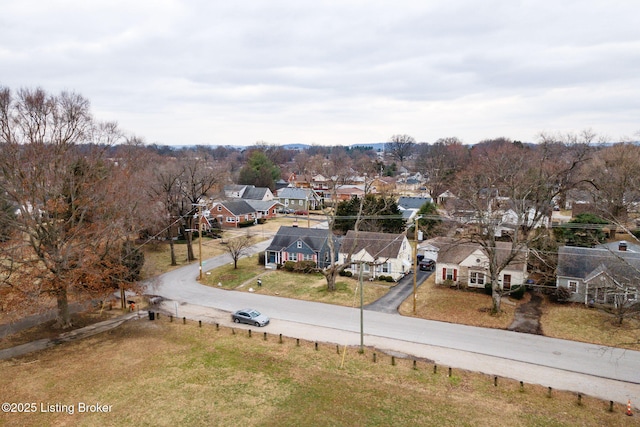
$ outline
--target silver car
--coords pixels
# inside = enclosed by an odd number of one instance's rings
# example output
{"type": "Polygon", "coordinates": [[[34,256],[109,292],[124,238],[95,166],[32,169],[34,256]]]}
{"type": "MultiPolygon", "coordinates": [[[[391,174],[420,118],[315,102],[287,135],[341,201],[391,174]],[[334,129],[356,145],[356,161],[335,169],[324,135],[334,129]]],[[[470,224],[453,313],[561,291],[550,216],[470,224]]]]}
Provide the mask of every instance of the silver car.
{"type": "Polygon", "coordinates": [[[259,327],[267,325],[270,321],[269,317],[265,315],[254,309],[248,309],[238,310],[232,314],[232,320],[236,323],[243,323],[253,325],[259,327]]]}

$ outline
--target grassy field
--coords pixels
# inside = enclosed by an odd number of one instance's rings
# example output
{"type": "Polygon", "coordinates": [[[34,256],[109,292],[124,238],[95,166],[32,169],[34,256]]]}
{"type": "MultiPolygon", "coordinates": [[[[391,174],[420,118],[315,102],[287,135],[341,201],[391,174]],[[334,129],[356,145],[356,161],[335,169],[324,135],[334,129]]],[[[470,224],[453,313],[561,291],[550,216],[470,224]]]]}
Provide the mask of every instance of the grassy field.
{"type": "Polygon", "coordinates": [[[608,403],[586,396],[578,403],[577,395],[555,391],[548,397],[546,388],[525,384],[522,391],[518,382],[500,378],[496,387],[491,376],[454,370],[451,377],[443,366],[435,373],[429,361],[418,360],[414,370],[412,360],[398,359],[392,366],[390,356],[378,353],[374,364],[372,348],[359,355],[356,348],[338,349],[331,345],[319,345],[317,351],[312,343],[285,338],[281,344],[275,335],[264,341],[261,334],[249,337],[245,330],[217,329],[211,325],[169,323],[167,319],[153,322],[142,320],[130,322],[110,332],[10,361],[0,361],[2,401],[37,403],[38,413],[0,413],[0,426],[46,425],[103,426],[147,425],[152,426],[234,426],[239,424],[254,426],[538,426],[619,426],[640,425],[640,417],[626,417],[623,405],[615,404],[613,413],[608,411],[608,403]],[[40,413],[40,404],[73,406],[74,413],[40,413]],[[78,413],[80,403],[109,405],[108,413],[78,413]]]}

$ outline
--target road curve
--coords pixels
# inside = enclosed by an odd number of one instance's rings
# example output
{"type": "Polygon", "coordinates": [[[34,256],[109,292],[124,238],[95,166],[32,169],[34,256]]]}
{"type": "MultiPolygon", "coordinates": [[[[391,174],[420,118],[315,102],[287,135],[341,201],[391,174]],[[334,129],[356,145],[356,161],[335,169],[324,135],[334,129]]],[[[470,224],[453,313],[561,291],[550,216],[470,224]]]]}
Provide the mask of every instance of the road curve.
{"type": "MultiPolygon", "coordinates": [[[[640,352],[495,329],[473,327],[401,316],[394,314],[364,310],[364,345],[426,358],[443,365],[484,372],[551,387],[574,391],[608,400],[625,403],[629,398],[636,403],[640,398],[640,352]]],[[[243,292],[236,292],[202,285],[197,282],[198,265],[194,264],[167,273],[148,283],[148,292],[177,302],[183,312],[200,313],[204,310],[230,312],[242,307],[255,307],[272,317],[272,324],[266,327],[272,333],[287,333],[278,331],[295,331],[298,337],[303,338],[316,334],[338,344],[358,345],[360,341],[360,309],[243,292]]],[[[205,261],[204,271],[232,262],[228,254],[205,261]]],[[[267,240],[253,247],[254,252],[262,251],[270,244],[267,240]]]]}

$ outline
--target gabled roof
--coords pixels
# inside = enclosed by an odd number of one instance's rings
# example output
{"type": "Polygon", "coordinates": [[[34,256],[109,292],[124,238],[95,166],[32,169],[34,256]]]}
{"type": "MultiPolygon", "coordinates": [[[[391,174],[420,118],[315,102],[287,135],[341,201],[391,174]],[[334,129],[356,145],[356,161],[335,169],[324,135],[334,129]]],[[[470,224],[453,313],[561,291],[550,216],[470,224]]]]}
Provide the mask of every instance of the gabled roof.
{"type": "Polygon", "coordinates": [[[329,236],[329,231],[325,229],[306,228],[287,226],[281,226],[275,235],[270,245],[266,250],[269,251],[281,251],[289,246],[296,241],[301,240],[314,251],[320,251],[326,243],[329,236]]]}
{"type": "Polygon", "coordinates": [[[341,245],[340,252],[345,253],[349,252],[353,253],[357,253],[364,249],[375,259],[384,258],[396,258],[400,251],[405,238],[405,234],[396,234],[372,232],[365,232],[361,231],[357,232],[349,230],[343,239],[341,245]]]}
{"type": "Polygon", "coordinates": [[[243,215],[255,212],[255,209],[244,200],[237,199],[239,200],[231,200],[221,201],[217,203],[224,206],[228,210],[235,215],[243,215]]]}
{"type": "Polygon", "coordinates": [[[589,248],[565,246],[558,249],[558,260],[557,275],[561,277],[578,278],[585,279],[599,272],[606,271],[619,282],[626,281],[640,281],[640,252],[624,251],[619,251],[618,248],[619,241],[612,244],[604,245],[594,248],[589,248]]]}
{"type": "Polygon", "coordinates": [[[398,203],[398,207],[402,209],[419,209],[426,203],[431,203],[433,200],[429,197],[418,197],[400,196],[398,203]]]}
{"type": "Polygon", "coordinates": [[[304,200],[308,198],[311,199],[318,198],[317,194],[312,189],[306,188],[300,188],[286,187],[278,190],[278,198],[297,199],[304,200]]]}
{"type": "Polygon", "coordinates": [[[265,201],[261,200],[256,200],[246,199],[248,200],[243,200],[248,204],[256,211],[266,211],[272,208],[273,206],[278,205],[283,205],[277,200],[269,200],[265,201]]]}
{"type": "Polygon", "coordinates": [[[262,200],[265,196],[270,190],[266,187],[260,187],[248,186],[242,195],[242,199],[262,200]]]}
{"type": "MultiPolygon", "coordinates": [[[[476,251],[482,249],[480,244],[458,239],[440,237],[429,240],[428,243],[438,248],[438,263],[454,264],[460,264],[467,258],[476,251]]],[[[498,263],[504,262],[511,252],[511,243],[507,242],[495,242],[498,263]]],[[[525,258],[525,254],[518,254],[508,265],[508,269],[517,270],[524,268],[525,258]]]]}

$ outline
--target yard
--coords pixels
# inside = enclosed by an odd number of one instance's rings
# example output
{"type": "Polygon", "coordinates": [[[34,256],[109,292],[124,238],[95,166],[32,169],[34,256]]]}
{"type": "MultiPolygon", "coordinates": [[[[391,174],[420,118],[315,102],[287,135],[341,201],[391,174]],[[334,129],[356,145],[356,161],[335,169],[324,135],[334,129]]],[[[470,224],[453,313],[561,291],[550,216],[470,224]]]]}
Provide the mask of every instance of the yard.
{"type": "Polygon", "coordinates": [[[338,355],[335,346],[322,344],[316,349],[312,343],[285,337],[281,343],[275,335],[266,339],[233,332],[228,328],[169,321],[165,318],[153,322],[142,320],[129,322],[112,331],[16,359],[0,361],[0,385],[6,402],[35,403],[37,410],[31,413],[0,413],[0,426],[42,425],[109,426],[149,425],[158,426],[190,425],[331,426],[341,425],[394,426],[436,425],[441,426],[546,426],[550,425],[613,426],[640,425],[640,417],[626,417],[624,405],[615,403],[613,412],[608,412],[608,403],[586,396],[579,402],[575,394],[556,391],[549,398],[545,387],[527,384],[521,389],[517,381],[500,378],[496,386],[490,375],[453,370],[451,377],[443,366],[435,374],[431,363],[419,359],[414,367],[411,360],[397,358],[393,365],[388,355],[378,352],[375,364],[371,348],[360,354],[356,348],[341,349],[338,355]],[[94,405],[99,403],[105,412],[80,412],[80,403],[94,405]]]}

